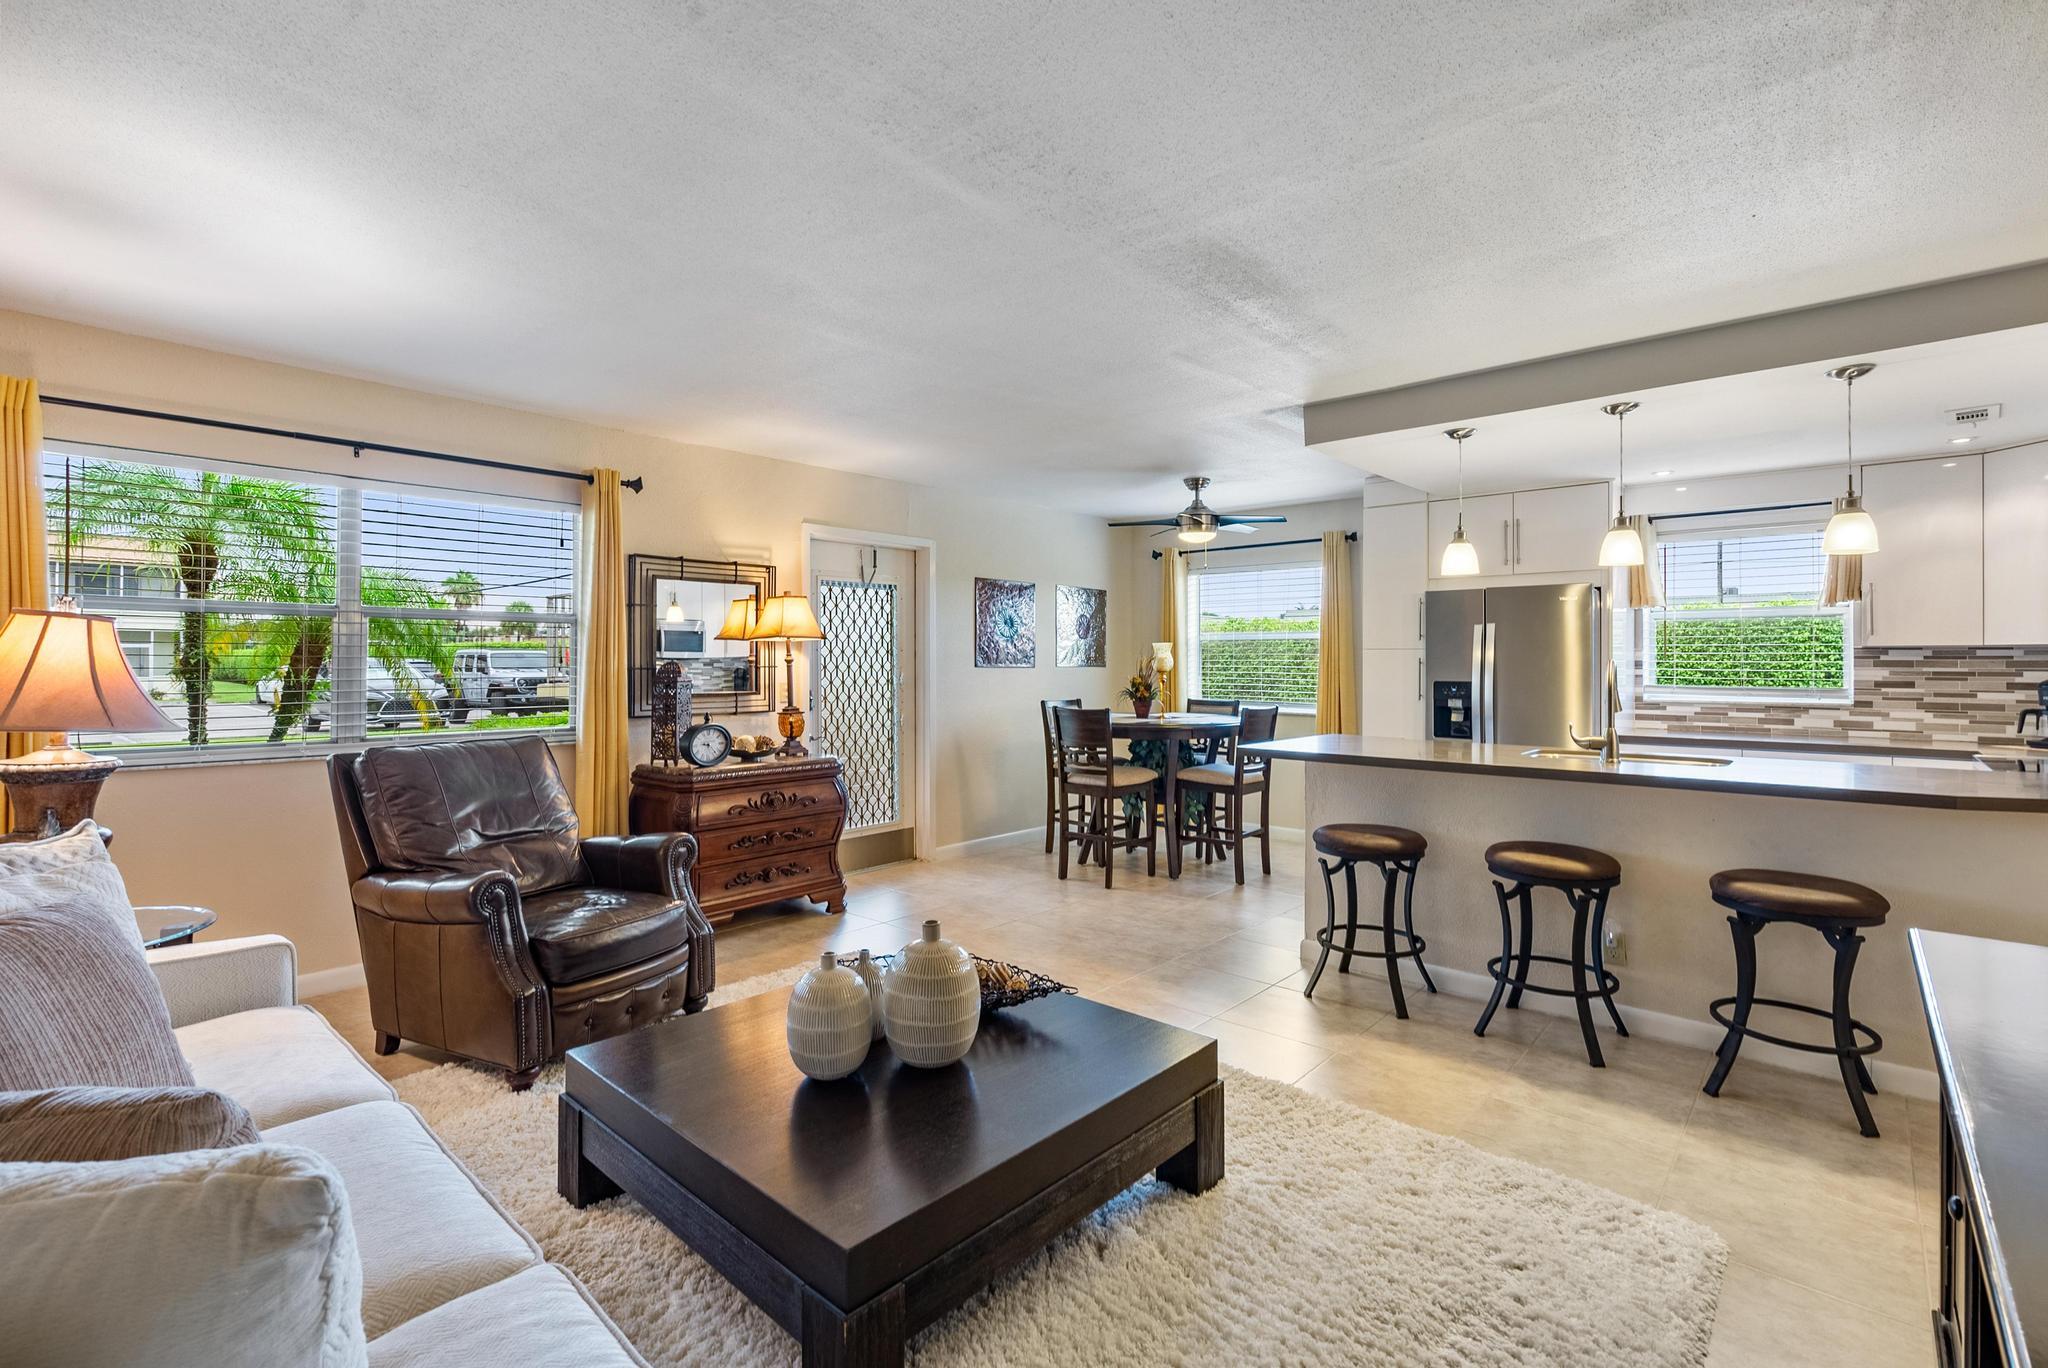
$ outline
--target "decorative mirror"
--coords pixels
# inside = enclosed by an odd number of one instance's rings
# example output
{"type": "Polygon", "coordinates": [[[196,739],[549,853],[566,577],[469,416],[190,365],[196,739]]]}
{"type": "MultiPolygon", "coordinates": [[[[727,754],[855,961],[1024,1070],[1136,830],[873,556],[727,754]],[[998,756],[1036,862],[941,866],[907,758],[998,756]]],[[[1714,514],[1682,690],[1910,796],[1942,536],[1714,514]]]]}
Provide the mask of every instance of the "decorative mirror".
{"type": "Polygon", "coordinates": [[[752,599],[757,606],[775,593],[775,567],[759,563],[637,555],[628,556],[628,711],[635,717],[651,715],[655,667],[667,661],[677,662],[698,712],[724,714],[775,711],[773,661],[763,642],[718,638],[737,601],[752,599]]]}

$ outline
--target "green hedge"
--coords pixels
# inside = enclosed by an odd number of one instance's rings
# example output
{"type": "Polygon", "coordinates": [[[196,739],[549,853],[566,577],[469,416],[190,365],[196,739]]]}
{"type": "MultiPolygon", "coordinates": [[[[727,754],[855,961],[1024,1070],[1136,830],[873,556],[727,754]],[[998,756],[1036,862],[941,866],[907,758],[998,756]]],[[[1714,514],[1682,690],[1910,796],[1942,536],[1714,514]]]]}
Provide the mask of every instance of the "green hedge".
{"type": "Polygon", "coordinates": [[[1843,618],[1832,615],[1685,620],[1668,617],[1656,621],[1654,685],[1665,687],[1708,687],[1821,690],[1843,688],[1843,618]]]}
{"type": "Polygon", "coordinates": [[[1276,639],[1205,642],[1201,648],[1199,687],[1203,696],[1269,703],[1315,703],[1317,688],[1318,641],[1311,639],[1276,639]]]}

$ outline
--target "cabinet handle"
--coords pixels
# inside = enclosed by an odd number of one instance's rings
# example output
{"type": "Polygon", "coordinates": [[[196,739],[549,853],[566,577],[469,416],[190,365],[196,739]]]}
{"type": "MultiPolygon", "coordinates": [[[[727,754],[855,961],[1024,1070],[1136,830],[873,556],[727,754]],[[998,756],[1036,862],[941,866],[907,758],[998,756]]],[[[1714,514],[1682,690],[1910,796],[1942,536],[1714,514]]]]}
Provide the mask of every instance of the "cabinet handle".
{"type": "Polygon", "coordinates": [[[1874,639],[1876,628],[1875,601],[1875,580],[1866,581],[1865,594],[1867,620],[1866,625],[1866,639],[1874,639]]]}
{"type": "Polygon", "coordinates": [[[1417,640],[1421,643],[1425,638],[1425,595],[1418,595],[1417,608],[1417,640]]]}
{"type": "Polygon", "coordinates": [[[1504,519],[1502,523],[1503,539],[1503,559],[1504,565],[1512,564],[1512,553],[1510,537],[1510,520],[1504,519]]]}
{"type": "Polygon", "coordinates": [[[1513,561],[1518,566],[1521,559],[1520,543],[1521,537],[1520,531],[1521,521],[1517,516],[1513,521],[1513,561]]]}
{"type": "Polygon", "coordinates": [[[1422,701],[1424,697],[1424,662],[1418,658],[1417,667],[1417,700],[1422,701]]]}

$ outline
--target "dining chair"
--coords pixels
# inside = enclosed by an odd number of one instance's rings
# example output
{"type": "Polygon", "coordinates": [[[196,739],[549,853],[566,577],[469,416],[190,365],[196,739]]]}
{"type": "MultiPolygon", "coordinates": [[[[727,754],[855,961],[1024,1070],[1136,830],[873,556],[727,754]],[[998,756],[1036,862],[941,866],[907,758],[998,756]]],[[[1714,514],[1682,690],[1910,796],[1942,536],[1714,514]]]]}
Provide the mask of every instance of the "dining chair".
{"type": "Polygon", "coordinates": [[[1060,770],[1054,712],[1059,707],[1080,707],[1083,699],[1077,697],[1064,699],[1045,699],[1040,702],[1045,754],[1046,795],[1045,800],[1045,834],[1044,851],[1049,853],[1053,852],[1056,826],[1055,811],[1060,781],[1060,770]]]}
{"type": "MultiPolygon", "coordinates": [[[[1193,833],[1198,855],[1205,863],[1223,856],[1222,844],[1203,835],[1213,829],[1215,796],[1204,795],[1197,832],[1193,833]]],[[[1231,757],[1231,735],[1218,735],[1203,738],[1189,743],[1202,764],[1227,763],[1231,757]]],[[[1236,716],[1241,713],[1241,700],[1224,699],[1190,698],[1186,709],[1189,713],[1236,716]]]]}
{"type": "Polygon", "coordinates": [[[1057,706],[1053,711],[1060,767],[1059,830],[1059,879],[1067,879],[1069,846],[1097,850],[1103,870],[1105,889],[1112,888],[1115,850],[1145,848],[1148,875],[1156,875],[1158,820],[1156,805],[1148,799],[1160,773],[1148,767],[1118,763],[1114,753],[1110,710],[1057,706]],[[1117,816],[1123,795],[1144,792],[1142,834],[1127,829],[1117,816]],[[1072,827],[1077,814],[1081,823],[1079,831],[1072,827]]]}
{"type": "Polygon", "coordinates": [[[1233,853],[1236,883],[1244,883],[1244,843],[1254,835],[1259,839],[1262,873],[1271,875],[1269,766],[1262,757],[1248,754],[1244,747],[1274,739],[1277,726],[1278,705],[1250,705],[1239,709],[1240,722],[1231,760],[1180,770],[1179,783],[1194,786],[1222,804],[1222,821],[1215,821],[1212,805],[1205,803],[1205,831],[1197,839],[1229,847],[1233,853]],[[1254,794],[1260,799],[1259,824],[1254,830],[1245,827],[1245,800],[1254,794]]]}

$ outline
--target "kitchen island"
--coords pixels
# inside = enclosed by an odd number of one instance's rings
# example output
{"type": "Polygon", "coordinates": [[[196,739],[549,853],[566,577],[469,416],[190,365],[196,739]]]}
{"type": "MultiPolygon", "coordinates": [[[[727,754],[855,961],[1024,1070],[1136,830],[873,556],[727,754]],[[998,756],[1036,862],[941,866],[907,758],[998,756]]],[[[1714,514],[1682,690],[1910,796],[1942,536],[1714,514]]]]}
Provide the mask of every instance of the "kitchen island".
{"type": "MultiPolygon", "coordinates": [[[[1386,823],[1420,830],[1430,844],[1415,884],[1415,928],[1427,941],[1430,970],[1443,990],[1473,999],[1473,1017],[1492,986],[1483,966],[1500,950],[1500,919],[1482,854],[1490,844],[1515,838],[1586,845],[1614,855],[1624,870],[1607,916],[1622,945],[1607,961],[1621,979],[1620,1003],[1633,1031],[1712,1049],[1724,1034],[1708,1015],[1708,1002],[1734,992],[1735,971],[1726,914],[1708,895],[1708,878],[1721,869],[1759,866],[1829,875],[1869,885],[1893,904],[1888,923],[1868,933],[1855,984],[1855,1014],[1883,1035],[1886,1047],[1871,1062],[1878,1084],[1932,1097],[1934,1077],[1905,937],[1910,926],[2040,944],[2048,939],[2033,874],[2048,831],[2048,778],[2037,761],[2011,769],[1928,769],[1817,760],[1736,759],[1720,764],[1685,763],[1676,746],[1669,761],[1531,756],[1520,746],[1323,735],[1247,747],[1274,760],[1304,762],[1305,828],[1336,822],[1386,823]]],[[[1833,960],[1819,937],[1787,931],[1759,939],[1758,996],[1825,1003],[1833,960]]],[[[1311,846],[1304,898],[1303,959],[1311,963],[1325,897],[1311,846]]],[[[1538,949],[1568,949],[1569,918],[1561,901],[1538,896],[1538,949]]],[[[1750,1042],[1742,1056],[1833,1075],[1835,1062],[1750,1042]]],[[[1361,924],[1379,915],[1362,889],[1361,924]]],[[[1361,961],[1353,972],[1380,973],[1377,962],[1361,961]]],[[[1279,766],[1271,782],[1285,785],[1289,766],[1279,766]]]]}

